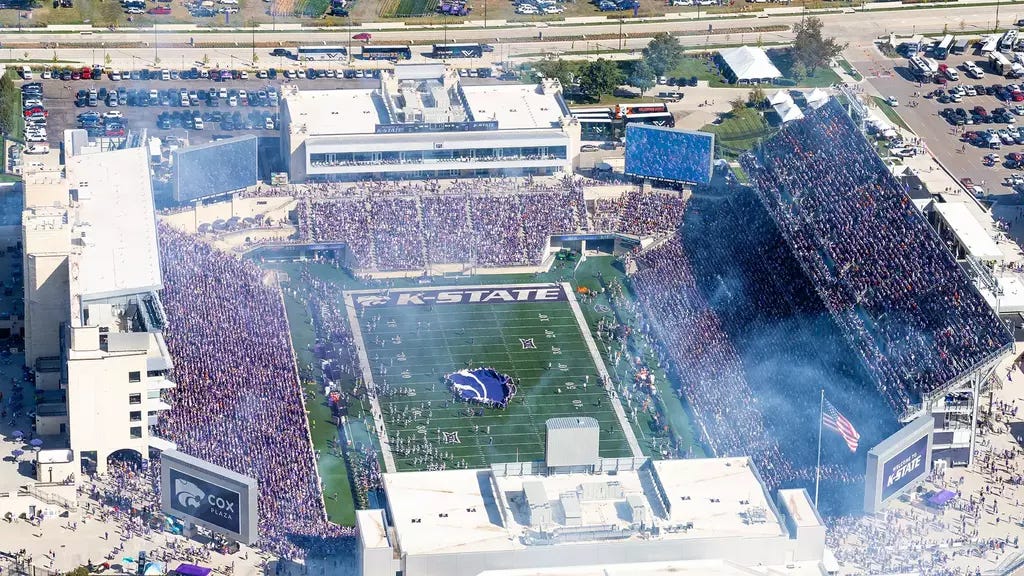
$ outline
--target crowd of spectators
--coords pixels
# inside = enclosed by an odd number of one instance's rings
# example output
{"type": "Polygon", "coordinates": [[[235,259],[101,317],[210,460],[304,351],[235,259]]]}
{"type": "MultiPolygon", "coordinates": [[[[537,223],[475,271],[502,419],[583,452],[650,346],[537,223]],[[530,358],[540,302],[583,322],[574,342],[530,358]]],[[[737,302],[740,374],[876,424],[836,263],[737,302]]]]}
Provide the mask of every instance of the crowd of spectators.
{"type": "Polygon", "coordinates": [[[286,557],[339,552],[351,543],[340,537],[353,535],[351,529],[340,528],[327,522],[281,293],[256,265],[228,255],[164,225],[159,230],[162,269],[166,280],[162,298],[168,316],[167,345],[175,361],[174,379],[178,386],[169,392],[172,409],[163,413],[159,424],[163,435],[176,443],[181,451],[259,480],[260,547],[286,557]]]}
{"type": "Polygon", "coordinates": [[[643,192],[636,188],[630,188],[621,196],[609,198],[598,198],[595,202],[592,217],[592,227],[594,231],[616,232],[644,237],[653,234],[673,232],[680,224],[687,204],[682,195],[673,193],[643,192]]]}
{"type": "Polygon", "coordinates": [[[422,269],[426,264],[468,263],[486,267],[539,264],[548,236],[558,233],[575,233],[587,229],[586,209],[580,183],[571,177],[556,182],[523,184],[484,180],[446,183],[446,187],[401,183],[390,189],[378,183],[368,183],[365,187],[337,186],[338,195],[330,194],[331,185],[315,187],[323,193],[301,199],[299,230],[302,238],[317,242],[343,242],[348,245],[357,267],[385,271],[422,269]]]}
{"type": "Polygon", "coordinates": [[[1011,337],[922,216],[840,106],[834,101],[808,113],[803,121],[789,123],[754,154],[745,155],[740,162],[831,313],[858,350],[896,415],[904,413],[920,398],[975,367],[1011,342],[1011,337]]]}

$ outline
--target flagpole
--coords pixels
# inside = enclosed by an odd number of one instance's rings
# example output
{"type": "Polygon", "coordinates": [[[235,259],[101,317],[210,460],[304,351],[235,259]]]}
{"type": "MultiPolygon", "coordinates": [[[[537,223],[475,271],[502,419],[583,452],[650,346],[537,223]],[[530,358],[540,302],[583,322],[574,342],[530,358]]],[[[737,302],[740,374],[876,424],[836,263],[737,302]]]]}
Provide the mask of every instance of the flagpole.
{"type": "Polygon", "coordinates": [[[824,389],[821,389],[821,393],[819,407],[819,418],[818,420],[819,426],[817,460],[815,484],[814,504],[816,509],[818,505],[818,500],[820,476],[821,448],[822,428],[824,393],[824,389]]]}

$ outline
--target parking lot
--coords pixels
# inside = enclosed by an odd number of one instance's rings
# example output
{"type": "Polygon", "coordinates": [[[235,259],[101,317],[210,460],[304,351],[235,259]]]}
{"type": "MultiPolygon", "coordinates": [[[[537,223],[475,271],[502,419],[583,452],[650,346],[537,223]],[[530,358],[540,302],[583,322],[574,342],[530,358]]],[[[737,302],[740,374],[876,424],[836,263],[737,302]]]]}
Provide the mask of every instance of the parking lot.
{"type": "Polygon", "coordinates": [[[1007,86],[1021,83],[994,73],[986,57],[978,53],[976,47],[971,46],[966,55],[952,55],[939,62],[958,69],[959,79],[942,85],[935,83],[920,83],[914,80],[907,60],[897,61],[894,75],[887,78],[875,78],[870,81],[883,95],[898,99],[897,111],[910,128],[921,137],[935,157],[945,165],[958,180],[966,178],[985,189],[987,195],[996,197],[1002,202],[1017,202],[1021,195],[1007,180],[1022,173],[1014,161],[1006,162],[1008,157],[1013,158],[1019,153],[1024,153],[1024,129],[1017,133],[1017,124],[1024,126],[1024,101],[1015,102],[1007,86]],[[965,75],[964,63],[969,61],[975,63],[985,74],[980,80],[965,75]],[[963,87],[965,94],[952,101],[948,92],[958,86],[963,87]],[[985,160],[989,154],[999,154],[999,160],[993,163],[985,160]],[[993,138],[999,142],[998,149],[989,148],[988,144],[993,138]],[[935,97],[934,90],[943,89],[944,98],[935,97]],[[964,139],[973,133],[976,137],[964,139]],[[965,89],[969,86],[975,89],[970,91],[965,89]]]}
{"type": "MultiPolygon", "coordinates": [[[[247,134],[277,137],[280,126],[278,108],[282,85],[287,83],[303,90],[318,89],[375,88],[379,81],[371,70],[333,70],[313,68],[302,71],[301,77],[289,70],[288,78],[282,72],[222,70],[166,70],[147,70],[144,76],[137,71],[122,71],[118,74],[102,73],[98,80],[90,70],[89,79],[83,79],[83,70],[77,70],[73,78],[68,71],[63,78],[35,78],[44,88],[43,103],[47,111],[47,143],[57,146],[65,129],[80,127],[87,128],[91,137],[118,138],[131,131],[146,129],[149,136],[174,136],[194,145],[225,137],[247,134]]],[[[469,84],[498,82],[497,79],[466,76],[463,81],[469,84]]]]}

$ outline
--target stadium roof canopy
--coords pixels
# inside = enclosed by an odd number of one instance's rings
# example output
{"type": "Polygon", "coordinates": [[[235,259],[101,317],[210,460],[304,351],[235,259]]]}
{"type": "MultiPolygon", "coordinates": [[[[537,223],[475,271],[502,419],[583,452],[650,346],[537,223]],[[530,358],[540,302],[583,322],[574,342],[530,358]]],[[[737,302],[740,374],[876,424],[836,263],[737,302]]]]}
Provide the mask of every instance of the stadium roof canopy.
{"type": "Polygon", "coordinates": [[[70,157],[66,166],[68,185],[77,202],[71,206],[76,213],[72,238],[81,249],[77,260],[71,262],[73,283],[77,278],[77,294],[86,299],[143,293],[162,288],[157,242],[154,207],[146,148],[137,147],[100,154],[70,157]]]}
{"type": "Polygon", "coordinates": [[[933,206],[936,212],[958,239],[964,250],[979,261],[988,262],[1003,262],[1004,256],[995,241],[963,203],[937,203],[933,206]]]}
{"type": "Polygon", "coordinates": [[[754,47],[743,46],[735,48],[727,49],[719,51],[720,57],[733,81],[740,83],[768,83],[782,77],[782,73],[774,65],[764,50],[754,47]]]}

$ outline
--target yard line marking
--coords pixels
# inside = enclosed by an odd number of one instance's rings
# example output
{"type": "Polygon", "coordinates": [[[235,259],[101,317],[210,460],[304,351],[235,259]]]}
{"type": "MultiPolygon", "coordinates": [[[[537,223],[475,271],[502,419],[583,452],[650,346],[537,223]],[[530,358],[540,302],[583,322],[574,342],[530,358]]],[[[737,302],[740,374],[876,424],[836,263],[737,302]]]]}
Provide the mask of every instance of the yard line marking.
{"type": "MultiPolygon", "coordinates": [[[[581,309],[573,291],[568,283],[562,283],[563,288],[566,292],[569,304],[577,320],[578,326],[591,355],[593,361],[599,372],[602,381],[610,381],[610,376],[585,320],[581,309]]],[[[640,458],[644,456],[633,429],[626,419],[625,413],[620,401],[614,399],[611,403],[634,457],[640,458]]]]}

